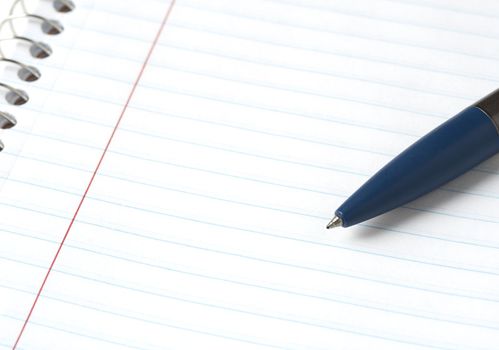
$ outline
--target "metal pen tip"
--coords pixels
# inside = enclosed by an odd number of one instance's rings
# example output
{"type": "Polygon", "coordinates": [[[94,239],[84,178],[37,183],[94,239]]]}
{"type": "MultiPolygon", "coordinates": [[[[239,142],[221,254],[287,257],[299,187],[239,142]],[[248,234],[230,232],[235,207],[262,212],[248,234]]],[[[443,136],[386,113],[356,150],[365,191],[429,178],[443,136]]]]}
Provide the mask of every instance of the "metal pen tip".
{"type": "Polygon", "coordinates": [[[327,229],[331,229],[337,227],[341,227],[343,223],[340,217],[335,216],[327,225],[326,227],[327,229]]]}

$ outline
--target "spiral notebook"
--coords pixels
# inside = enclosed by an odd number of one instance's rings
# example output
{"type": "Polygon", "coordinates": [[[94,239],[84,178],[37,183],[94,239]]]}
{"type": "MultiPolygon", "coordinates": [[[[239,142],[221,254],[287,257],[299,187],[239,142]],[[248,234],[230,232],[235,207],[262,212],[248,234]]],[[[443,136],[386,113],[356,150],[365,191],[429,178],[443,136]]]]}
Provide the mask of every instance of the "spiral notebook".
{"type": "Polygon", "coordinates": [[[445,187],[404,207],[353,228],[331,232],[324,229],[334,209],[383,164],[422,135],[499,85],[499,4],[493,1],[399,0],[254,0],[146,0],[0,1],[7,21],[2,22],[1,122],[0,185],[0,349],[498,349],[499,338],[499,157],[493,158],[445,187]]]}

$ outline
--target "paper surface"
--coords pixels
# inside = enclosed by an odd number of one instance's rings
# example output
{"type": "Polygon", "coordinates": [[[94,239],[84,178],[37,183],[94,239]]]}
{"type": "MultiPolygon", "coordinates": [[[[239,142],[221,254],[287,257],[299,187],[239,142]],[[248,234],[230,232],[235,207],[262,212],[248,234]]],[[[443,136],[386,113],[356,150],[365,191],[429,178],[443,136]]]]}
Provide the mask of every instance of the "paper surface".
{"type": "Polygon", "coordinates": [[[0,348],[11,349],[19,337],[18,349],[371,349],[497,349],[499,337],[499,158],[495,157],[438,191],[404,207],[353,228],[325,231],[334,209],[373,173],[419,137],[499,86],[499,5],[488,0],[470,9],[468,1],[283,1],[179,0],[173,5],[166,1],[78,0],[75,12],[61,17],[66,29],[59,37],[43,38],[55,48],[53,57],[37,64],[44,75],[38,83],[21,85],[31,96],[29,104],[12,110],[20,125],[2,136],[7,147],[0,157],[0,348]],[[69,232],[23,332],[19,335],[65,233],[69,232]],[[133,87],[170,5],[172,10],[134,92],[133,87]],[[82,198],[124,107],[125,111],[83,202],[82,198]]]}

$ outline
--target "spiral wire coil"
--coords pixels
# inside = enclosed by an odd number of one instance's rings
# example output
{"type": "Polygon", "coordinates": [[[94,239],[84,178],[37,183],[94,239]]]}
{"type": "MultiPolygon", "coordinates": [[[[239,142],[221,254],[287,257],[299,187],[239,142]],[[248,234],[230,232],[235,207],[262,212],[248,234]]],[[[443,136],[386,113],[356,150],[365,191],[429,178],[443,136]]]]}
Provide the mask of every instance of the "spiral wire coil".
{"type": "MultiPolygon", "coordinates": [[[[48,44],[31,38],[19,35],[15,25],[19,21],[26,21],[39,23],[41,31],[47,35],[59,35],[64,29],[60,22],[49,18],[32,13],[28,9],[25,0],[13,0],[8,16],[0,21],[0,35],[7,25],[10,33],[7,37],[0,37],[0,63],[11,65],[17,67],[17,74],[18,78],[26,82],[32,82],[37,80],[41,77],[41,73],[37,68],[16,60],[6,57],[2,47],[6,42],[13,41],[23,42],[28,45],[30,55],[37,59],[44,59],[48,57],[52,54],[52,49],[48,44]]],[[[0,88],[6,90],[5,99],[10,105],[23,105],[30,99],[26,92],[11,85],[0,81],[0,88]]],[[[72,11],[75,7],[72,0],[50,0],[55,11],[62,13],[66,13],[72,11]]],[[[17,122],[14,116],[9,113],[0,110],[0,129],[8,129],[15,126],[17,122]]],[[[0,151],[5,147],[0,140],[0,151]]]]}

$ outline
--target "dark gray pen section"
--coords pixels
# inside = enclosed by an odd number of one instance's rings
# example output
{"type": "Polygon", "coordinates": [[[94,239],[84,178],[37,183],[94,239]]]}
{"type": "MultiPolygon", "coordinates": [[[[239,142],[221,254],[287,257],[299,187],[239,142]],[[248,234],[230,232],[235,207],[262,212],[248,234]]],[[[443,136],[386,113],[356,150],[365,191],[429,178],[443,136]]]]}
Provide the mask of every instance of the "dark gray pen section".
{"type": "Polygon", "coordinates": [[[474,106],[478,107],[490,117],[496,128],[499,135],[499,89],[497,89],[474,104],[474,106]]]}

